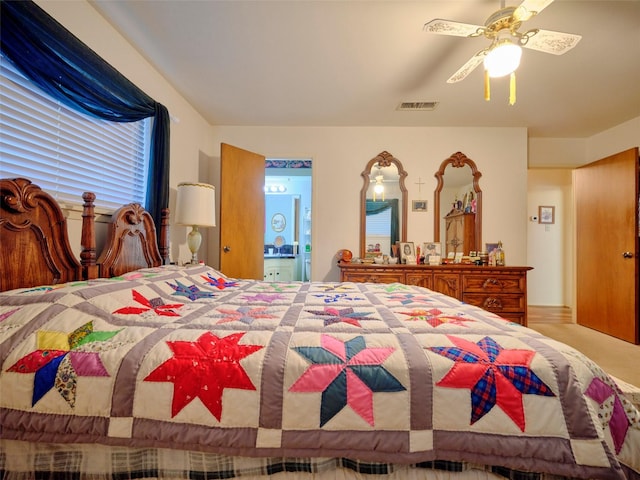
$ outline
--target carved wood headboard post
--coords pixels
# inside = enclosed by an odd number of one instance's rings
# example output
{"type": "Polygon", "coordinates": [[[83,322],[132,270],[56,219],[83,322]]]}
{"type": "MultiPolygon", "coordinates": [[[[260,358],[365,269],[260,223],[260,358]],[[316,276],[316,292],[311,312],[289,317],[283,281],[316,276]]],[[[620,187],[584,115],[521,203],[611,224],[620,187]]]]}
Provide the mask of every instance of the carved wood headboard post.
{"type": "Polygon", "coordinates": [[[68,236],[66,218],[57,201],[49,194],[26,178],[5,178],[0,180],[0,237],[2,244],[2,255],[0,255],[0,291],[56,284],[80,280],[82,276],[82,267],[71,248],[68,236]]]}
{"type": "Polygon", "coordinates": [[[162,264],[167,266],[170,262],[169,233],[169,227],[170,213],[168,208],[161,209],[161,226],[160,224],[158,243],[160,255],[162,259],[162,264]]]}
{"type": "Polygon", "coordinates": [[[85,192],[82,196],[84,201],[82,217],[81,252],[80,256],[83,269],[83,279],[88,280],[98,278],[98,271],[96,249],[95,221],[94,203],[96,196],[93,192],[85,192]]]}

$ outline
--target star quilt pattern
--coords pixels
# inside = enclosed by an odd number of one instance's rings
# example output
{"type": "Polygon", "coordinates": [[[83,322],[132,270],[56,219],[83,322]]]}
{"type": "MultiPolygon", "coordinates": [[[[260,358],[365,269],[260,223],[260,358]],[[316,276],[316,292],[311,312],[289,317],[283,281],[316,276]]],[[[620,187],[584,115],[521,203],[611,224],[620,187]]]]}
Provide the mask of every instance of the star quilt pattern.
{"type": "Polygon", "coordinates": [[[440,461],[465,462],[577,478],[628,479],[640,473],[640,415],[608,375],[579,352],[496,315],[417,286],[323,282],[272,283],[229,278],[206,266],[180,267],[168,266],[134,272],[120,277],[0,293],[0,435],[6,439],[64,444],[87,443],[132,447],[160,447],[253,457],[341,458],[407,464],[440,461]]]}

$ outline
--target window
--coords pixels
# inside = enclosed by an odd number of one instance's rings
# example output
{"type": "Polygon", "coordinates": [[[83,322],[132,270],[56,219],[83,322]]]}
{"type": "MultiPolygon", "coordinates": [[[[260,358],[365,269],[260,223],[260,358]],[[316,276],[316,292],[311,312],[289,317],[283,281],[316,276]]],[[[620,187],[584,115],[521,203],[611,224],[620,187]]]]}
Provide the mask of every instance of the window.
{"type": "Polygon", "coordinates": [[[367,235],[380,236],[391,236],[391,208],[388,208],[383,211],[376,214],[368,214],[366,217],[366,231],[367,235]]]}
{"type": "Polygon", "coordinates": [[[0,55],[0,177],[27,177],[61,202],[67,204],[82,204],[82,192],[90,191],[96,194],[96,206],[111,210],[118,208],[124,203],[135,202],[145,205],[149,145],[152,119],[126,123],[112,122],[94,118],[74,110],[47,95],[21,74],[7,58],[0,55]]]}

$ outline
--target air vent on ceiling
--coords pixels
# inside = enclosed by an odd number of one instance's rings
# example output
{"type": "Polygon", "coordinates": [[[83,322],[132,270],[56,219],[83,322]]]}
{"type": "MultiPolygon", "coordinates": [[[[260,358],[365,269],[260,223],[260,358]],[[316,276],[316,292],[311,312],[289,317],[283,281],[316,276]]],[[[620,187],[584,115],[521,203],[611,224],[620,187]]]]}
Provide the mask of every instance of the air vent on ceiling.
{"type": "Polygon", "coordinates": [[[398,110],[424,111],[434,110],[437,106],[439,102],[403,102],[398,105],[397,111],[398,110]]]}

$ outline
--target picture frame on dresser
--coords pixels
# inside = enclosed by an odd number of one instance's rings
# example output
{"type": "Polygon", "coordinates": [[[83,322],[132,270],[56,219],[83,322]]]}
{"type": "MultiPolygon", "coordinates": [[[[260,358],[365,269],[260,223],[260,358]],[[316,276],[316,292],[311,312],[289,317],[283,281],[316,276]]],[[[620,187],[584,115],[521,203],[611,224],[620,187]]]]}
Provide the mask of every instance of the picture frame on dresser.
{"type": "Polygon", "coordinates": [[[430,264],[435,265],[439,264],[441,260],[442,250],[442,246],[440,242],[424,242],[422,248],[424,255],[424,264],[430,264]]]}
{"type": "Polygon", "coordinates": [[[422,245],[422,251],[424,254],[424,260],[427,264],[430,256],[434,255],[441,256],[442,254],[442,244],[439,242],[424,242],[422,245]]]}
{"type": "Polygon", "coordinates": [[[495,251],[498,247],[498,243],[497,242],[495,243],[485,243],[485,251],[489,254],[495,251]]]}
{"type": "Polygon", "coordinates": [[[415,247],[413,242],[400,242],[400,259],[401,263],[405,264],[410,263],[415,263],[415,247]]]}
{"type": "Polygon", "coordinates": [[[498,243],[497,242],[495,243],[485,243],[485,251],[487,252],[488,256],[488,264],[491,265],[495,265],[495,253],[498,247],[498,243]]]}

